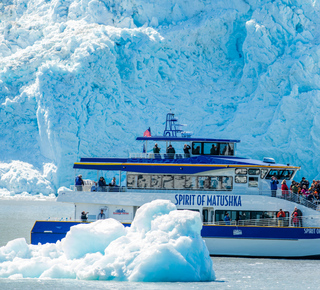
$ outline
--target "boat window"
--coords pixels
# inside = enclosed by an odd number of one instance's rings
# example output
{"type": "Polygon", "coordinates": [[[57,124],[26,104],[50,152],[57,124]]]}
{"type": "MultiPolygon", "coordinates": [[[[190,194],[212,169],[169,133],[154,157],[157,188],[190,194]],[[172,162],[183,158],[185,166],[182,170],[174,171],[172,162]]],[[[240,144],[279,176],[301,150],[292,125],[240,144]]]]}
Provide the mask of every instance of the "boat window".
{"type": "Polygon", "coordinates": [[[188,189],[196,189],[197,187],[197,177],[193,176],[185,176],[185,188],[188,189]]]}
{"type": "Polygon", "coordinates": [[[279,174],[278,179],[283,179],[290,180],[292,175],[294,171],[292,170],[279,170],[278,172],[279,174]]]}
{"type": "Polygon", "coordinates": [[[236,168],[235,170],[235,174],[247,174],[247,169],[245,168],[236,168]]]}
{"type": "Polygon", "coordinates": [[[208,190],[210,187],[211,182],[211,178],[209,177],[198,177],[198,188],[203,189],[204,189],[208,190]]]}
{"type": "Polygon", "coordinates": [[[139,188],[162,189],[189,189],[194,190],[198,189],[209,190],[232,190],[233,186],[232,179],[233,181],[233,177],[227,176],[201,176],[179,175],[165,175],[157,174],[159,175],[137,174],[127,174],[127,188],[139,188]]]}
{"type": "Polygon", "coordinates": [[[260,169],[254,169],[250,168],[252,169],[248,169],[248,174],[251,175],[259,175],[260,173],[260,169]]]}
{"type": "Polygon", "coordinates": [[[208,222],[208,209],[203,209],[202,213],[203,215],[203,222],[208,222]]]}
{"type": "Polygon", "coordinates": [[[280,180],[287,179],[285,180],[290,180],[294,172],[294,170],[285,170],[287,169],[279,170],[275,170],[271,169],[265,178],[267,179],[271,179],[272,176],[274,176],[278,179],[280,180]]]}
{"type": "Polygon", "coordinates": [[[184,189],[185,187],[186,180],[186,176],[180,175],[175,175],[174,178],[174,188],[179,189],[184,189]]]}
{"type": "Polygon", "coordinates": [[[200,142],[193,142],[192,145],[192,154],[194,155],[198,155],[202,154],[202,143],[200,142]]]}
{"type": "Polygon", "coordinates": [[[164,175],[163,178],[163,188],[168,189],[173,189],[174,187],[174,177],[171,175],[164,175]]]}
{"type": "Polygon", "coordinates": [[[248,186],[251,187],[258,187],[258,177],[253,177],[249,176],[249,181],[248,186]]]}
{"type": "Polygon", "coordinates": [[[264,179],[268,171],[268,169],[261,169],[261,171],[260,178],[263,179],[264,179]]]}
{"type": "Polygon", "coordinates": [[[265,178],[267,179],[271,179],[272,176],[274,176],[278,178],[278,170],[271,169],[265,178]]]}
{"type": "Polygon", "coordinates": [[[232,188],[232,177],[222,177],[222,189],[227,190],[231,190],[232,188]]]}
{"type": "Polygon", "coordinates": [[[210,143],[205,142],[204,144],[203,142],[203,154],[206,155],[219,155],[219,149],[218,145],[220,144],[216,143],[210,143]]]}
{"type": "Polygon", "coordinates": [[[229,155],[227,154],[228,148],[228,143],[220,143],[219,150],[220,155],[229,155]]]}
{"type": "Polygon", "coordinates": [[[127,174],[127,187],[130,188],[135,188],[137,185],[137,180],[136,175],[131,174],[127,174]]]}
{"type": "Polygon", "coordinates": [[[210,188],[214,190],[220,190],[222,188],[221,183],[221,178],[219,177],[211,177],[211,186],[210,188]]]}
{"type": "Polygon", "coordinates": [[[137,180],[137,187],[140,188],[148,188],[150,187],[150,183],[151,177],[150,175],[138,175],[137,180]]]}
{"type": "MultiPolygon", "coordinates": [[[[231,210],[233,211],[227,210],[215,210],[215,222],[222,222],[222,225],[223,223],[225,214],[228,212],[230,217],[232,221],[236,221],[237,224],[242,225],[249,225],[247,226],[254,225],[260,226],[269,225],[267,226],[277,225],[277,218],[276,220],[277,211],[239,211],[231,210]]],[[[284,222],[285,226],[289,226],[289,219],[284,222]]],[[[290,216],[290,213],[286,211],[285,213],[287,218],[290,216]]]]}
{"type": "Polygon", "coordinates": [[[235,175],[235,182],[238,183],[247,183],[247,176],[241,176],[237,175],[236,177],[235,175]]]}
{"type": "Polygon", "coordinates": [[[162,184],[162,176],[160,175],[152,175],[151,178],[151,188],[161,188],[162,184]]]}

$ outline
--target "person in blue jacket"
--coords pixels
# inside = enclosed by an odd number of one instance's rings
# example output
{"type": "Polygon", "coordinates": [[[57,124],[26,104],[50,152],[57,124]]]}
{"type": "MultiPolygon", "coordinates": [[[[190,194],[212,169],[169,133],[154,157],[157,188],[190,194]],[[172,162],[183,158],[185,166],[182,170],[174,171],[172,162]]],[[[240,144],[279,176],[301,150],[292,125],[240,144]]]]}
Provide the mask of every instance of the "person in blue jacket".
{"type": "Polygon", "coordinates": [[[224,219],[226,225],[230,225],[231,224],[231,220],[229,216],[229,213],[226,213],[224,219]]]}
{"type": "Polygon", "coordinates": [[[82,191],[83,189],[84,182],[82,178],[82,175],[81,174],[77,176],[75,180],[75,186],[77,190],[78,191],[82,191]]]}
{"type": "Polygon", "coordinates": [[[271,188],[271,195],[272,197],[276,197],[277,188],[278,186],[276,185],[280,183],[279,182],[275,176],[273,176],[272,175],[270,184],[271,188]]]}

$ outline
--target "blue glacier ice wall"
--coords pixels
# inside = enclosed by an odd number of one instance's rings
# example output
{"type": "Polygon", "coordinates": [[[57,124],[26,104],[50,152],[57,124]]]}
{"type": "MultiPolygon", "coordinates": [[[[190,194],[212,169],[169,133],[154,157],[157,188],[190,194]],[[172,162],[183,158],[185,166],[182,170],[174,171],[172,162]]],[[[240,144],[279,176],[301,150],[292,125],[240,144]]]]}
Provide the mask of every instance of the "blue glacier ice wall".
{"type": "Polygon", "coordinates": [[[309,0],[228,0],[214,1],[204,0],[186,1],[182,0],[128,1],[103,0],[5,0],[0,3],[0,180],[1,187],[18,192],[1,177],[18,161],[38,171],[40,177],[49,181],[53,190],[60,186],[70,184],[74,176],[72,164],[82,156],[127,155],[132,149],[135,138],[150,126],[153,133],[161,133],[165,114],[171,109],[198,135],[220,138],[235,138],[243,140],[237,150],[241,155],[261,159],[265,156],[274,157],[277,162],[302,165],[300,176],[319,177],[319,112],[320,34],[319,1],[309,0]]]}

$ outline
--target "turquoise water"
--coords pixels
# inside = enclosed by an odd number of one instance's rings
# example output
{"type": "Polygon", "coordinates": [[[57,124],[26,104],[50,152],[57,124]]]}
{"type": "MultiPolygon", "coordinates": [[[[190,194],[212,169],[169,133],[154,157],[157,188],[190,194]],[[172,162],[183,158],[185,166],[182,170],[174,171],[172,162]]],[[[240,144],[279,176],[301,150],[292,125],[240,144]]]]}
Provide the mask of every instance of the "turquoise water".
{"type": "MultiPolygon", "coordinates": [[[[291,288],[298,289],[320,289],[320,279],[318,273],[319,261],[313,260],[260,259],[236,258],[212,257],[217,280],[215,282],[201,283],[138,283],[107,281],[84,281],[64,279],[54,279],[50,280],[36,279],[0,279],[0,289],[100,289],[165,289],[246,289],[287,289],[291,288]]],[[[28,242],[30,241],[30,232],[35,220],[40,219],[55,218],[61,218],[72,217],[73,211],[73,206],[46,201],[0,200],[0,218],[2,221],[0,228],[0,246],[5,245],[9,241],[15,238],[25,237],[28,242]]]]}

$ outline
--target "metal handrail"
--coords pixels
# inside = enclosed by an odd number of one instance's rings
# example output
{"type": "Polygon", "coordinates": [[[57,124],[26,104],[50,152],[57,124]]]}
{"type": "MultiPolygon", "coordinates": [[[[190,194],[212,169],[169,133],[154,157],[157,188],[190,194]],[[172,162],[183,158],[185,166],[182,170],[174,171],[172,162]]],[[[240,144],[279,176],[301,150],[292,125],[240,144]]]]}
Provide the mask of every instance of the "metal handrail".
{"type": "Polygon", "coordinates": [[[293,216],[287,217],[280,219],[275,217],[273,218],[251,219],[241,220],[233,220],[229,222],[223,221],[209,222],[203,223],[206,225],[221,225],[244,226],[274,226],[297,227],[320,227],[320,215],[318,216],[307,216],[303,217],[303,216],[297,218],[297,220],[292,217],[293,216]]]}

